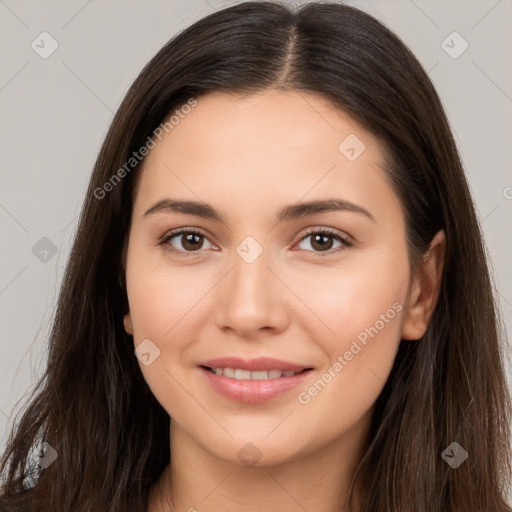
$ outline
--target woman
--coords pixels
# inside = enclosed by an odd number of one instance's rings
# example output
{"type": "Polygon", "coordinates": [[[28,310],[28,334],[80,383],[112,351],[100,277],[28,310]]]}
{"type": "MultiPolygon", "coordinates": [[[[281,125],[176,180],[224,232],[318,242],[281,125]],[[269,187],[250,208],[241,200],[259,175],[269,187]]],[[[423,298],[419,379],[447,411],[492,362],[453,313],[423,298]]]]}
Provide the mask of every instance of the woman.
{"type": "Polygon", "coordinates": [[[501,339],[483,243],[462,166],[441,103],[426,73],[404,44],[378,21],[357,9],[339,4],[312,3],[295,10],[277,3],[251,2],[220,10],[199,21],[171,40],[146,66],[128,92],[110,128],[94,168],[62,288],[51,337],[47,372],[13,433],[3,459],[2,510],[72,511],[285,510],[429,512],[482,511],[511,512],[505,498],[511,478],[510,403],[504,372],[501,339]]]}

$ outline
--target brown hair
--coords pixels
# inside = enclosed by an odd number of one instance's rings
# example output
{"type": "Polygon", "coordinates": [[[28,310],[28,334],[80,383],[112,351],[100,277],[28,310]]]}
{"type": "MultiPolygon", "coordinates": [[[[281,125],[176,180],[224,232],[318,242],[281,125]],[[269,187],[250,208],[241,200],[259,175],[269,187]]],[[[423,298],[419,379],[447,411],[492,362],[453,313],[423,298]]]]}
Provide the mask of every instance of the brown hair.
{"type": "Polygon", "coordinates": [[[319,93],[348,114],[377,138],[388,153],[388,174],[405,213],[410,261],[416,263],[440,228],[445,231],[447,243],[441,293],[424,338],[417,342],[402,341],[390,377],[377,401],[367,447],[354,475],[363,488],[360,512],[512,512],[505,502],[506,485],[512,481],[510,435],[511,403],[505,380],[502,329],[497,314],[482,236],[460,160],[441,102],[426,72],[401,40],[376,19],[355,8],[337,3],[308,3],[296,9],[276,2],[246,2],[214,12],[178,34],[147,64],[129,90],[115,116],[95,164],[63,282],[50,338],[47,369],[11,434],[0,468],[4,481],[0,494],[0,509],[12,511],[137,512],[145,510],[149,489],[169,462],[169,416],[153,396],[143,378],[134,352],[133,339],[123,331],[123,317],[128,307],[121,260],[132,209],[132,194],[139,164],[100,199],[97,192],[120,169],[174,108],[211,91],[247,95],[276,87],[319,93]],[[42,440],[58,451],[57,462],[39,471],[30,452],[42,440]],[[442,459],[442,451],[456,441],[470,454],[467,460],[455,470],[442,459]]]}

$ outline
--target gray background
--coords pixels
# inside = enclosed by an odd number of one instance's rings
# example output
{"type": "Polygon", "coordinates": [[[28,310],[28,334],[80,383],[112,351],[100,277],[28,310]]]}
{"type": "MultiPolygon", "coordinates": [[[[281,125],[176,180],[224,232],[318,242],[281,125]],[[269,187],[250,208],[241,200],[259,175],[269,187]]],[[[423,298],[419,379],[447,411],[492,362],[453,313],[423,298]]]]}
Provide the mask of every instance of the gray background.
{"type": "MultiPolygon", "coordinates": [[[[0,266],[1,355],[0,360],[0,451],[4,450],[7,432],[14,418],[14,407],[42,373],[46,351],[46,339],[70,245],[92,167],[115,110],[143,65],[178,31],[216,9],[235,3],[209,0],[177,1],[116,1],[84,0],[67,2],[0,0],[0,87],[1,115],[0,266]],[[58,49],[45,60],[31,46],[33,41],[48,50],[51,40],[41,43],[40,33],[46,31],[58,42],[58,49]]],[[[433,1],[421,0],[348,1],[384,21],[411,48],[431,77],[443,101],[465,166],[494,270],[501,311],[509,333],[512,320],[512,236],[512,176],[510,170],[512,151],[512,0],[433,1]],[[447,53],[458,54],[465,44],[458,36],[446,38],[455,31],[469,44],[468,48],[455,59],[447,53]]],[[[512,365],[508,349],[507,362],[510,377],[512,365]]]]}

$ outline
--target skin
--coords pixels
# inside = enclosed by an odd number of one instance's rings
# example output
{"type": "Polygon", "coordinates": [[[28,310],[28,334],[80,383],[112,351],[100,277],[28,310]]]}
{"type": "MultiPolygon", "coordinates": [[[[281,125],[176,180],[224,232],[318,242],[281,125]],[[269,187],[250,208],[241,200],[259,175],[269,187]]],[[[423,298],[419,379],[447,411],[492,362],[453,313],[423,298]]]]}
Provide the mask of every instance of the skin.
{"type": "Polygon", "coordinates": [[[149,512],[241,510],[252,511],[340,511],[339,501],[345,498],[353,471],[362,453],[375,402],[389,375],[401,338],[415,344],[423,336],[439,293],[445,242],[442,230],[436,235],[417,275],[410,273],[403,218],[398,197],[384,177],[384,150],[374,138],[318,94],[273,90],[245,98],[215,92],[199,98],[197,105],[148,153],[136,191],[126,254],[126,278],[130,310],[125,317],[125,328],[134,336],[134,347],[149,338],[161,353],[149,366],[139,365],[152,392],[171,417],[171,463],[150,492],[149,512]],[[245,357],[268,356],[315,368],[301,386],[263,404],[246,404],[224,397],[212,388],[197,365],[204,360],[235,354],[245,357]],[[352,341],[398,302],[400,309],[350,361],[307,404],[298,402],[298,393],[307,389],[350,349],[352,341]],[[354,211],[331,211],[275,223],[275,214],[283,207],[297,202],[340,197],[367,209],[375,220],[354,211]],[[165,197],[206,202],[222,214],[224,222],[176,212],[143,213],[165,197]],[[328,236],[325,254],[306,228],[330,228],[353,242],[346,248],[335,238],[328,236]],[[173,228],[192,227],[204,235],[191,250],[185,236],[176,236],[165,245],[157,245],[173,228]],[[264,252],[249,264],[235,250],[248,235],[256,239],[264,252]],[[355,134],[367,148],[352,162],[337,147],[350,134],[355,134]],[[261,455],[255,466],[247,466],[236,454],[250,441],[261,455]],[[167,246],[183,252],[174,255],[167,246]]]}

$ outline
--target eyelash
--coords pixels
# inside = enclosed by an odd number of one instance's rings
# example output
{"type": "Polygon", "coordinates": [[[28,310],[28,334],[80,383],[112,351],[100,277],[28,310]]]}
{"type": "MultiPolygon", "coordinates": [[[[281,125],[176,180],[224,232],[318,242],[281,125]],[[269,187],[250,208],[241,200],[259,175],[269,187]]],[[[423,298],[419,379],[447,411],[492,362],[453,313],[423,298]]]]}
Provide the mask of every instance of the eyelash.
{"type": "MultiPolygon", "coordinates": [[[[317,234],[331,236],[342,244],[340,247],[326,251],[306,251],[315,253],[321,257],[333,254],[352,246],[352,242],[347,238],[341,235],[336,231],[329,228],[320,228],[316,229],[308,228],[305,235],[299,241],[299,243],[308,238],[309,236],[317,234]]],[[[165,246],[165,249],[172,253],[188,257],[198,255],[199,251],[184,251],[176,249],[169,244],[169,243],[173,238],[183,234],[195,234],[207,238],[207,236],[197,229],[181,228],[167,233],[158,243],[159,246],[165,246]]]]}

